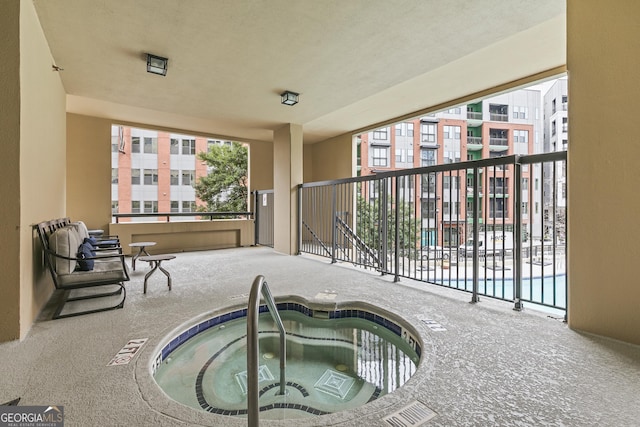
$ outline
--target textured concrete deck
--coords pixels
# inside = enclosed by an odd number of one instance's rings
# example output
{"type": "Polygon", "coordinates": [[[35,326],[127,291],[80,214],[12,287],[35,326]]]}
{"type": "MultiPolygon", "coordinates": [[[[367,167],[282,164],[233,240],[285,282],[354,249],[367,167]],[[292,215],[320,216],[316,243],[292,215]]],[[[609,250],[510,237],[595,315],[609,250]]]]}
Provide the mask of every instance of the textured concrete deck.
{"type": "Polygon", "coordinates": [[[153,426],[207,425],[234,426],[246,425],[246,420],[204,413],[176,404],[155,388],[148,368],[153,350],[170,331],[199,315],[246,302],[252,281],[258,273],[265,276],[274,295],[298,295],[310,299],[323,290],[336,291],[337,302],[358,301],[373,303],[410,321],[422,335],[424,356],[417,373],[399,390],[358,409],[306,420],[264,421],[260,425],[299,425],[390,426],[382,418],[415,401],[436,413],[424,426],[638,426],[640,421],[640,348],[572,331],[563,322],[531,309],[515,313],[509,304],[484,298],[477,304],[468,304],[471,295],[407,280],[394,284],[392,278],[307,256],[293,257],[278,254],[267,248],[244,248],[236,249],[175,254],[177,258],[162,265],[172,274],[173,290],[168,291],[164,275],[151,276],[146,296],[143,292],[143,280],[148,267],[142,262],[127,286],[127,297],[124,309],[52,321],[46,319],[52,308],[47,308],[24,341],[0,344],[0,403],[21,396],[20,405],[64,405],[66,426],[130,425],[153,426]],[[129,339],[149,338],[141,352],[126,366],[106,366],[129,339]],[[434,332],[423,320],[431,319],[447,330],[434,332]]]}

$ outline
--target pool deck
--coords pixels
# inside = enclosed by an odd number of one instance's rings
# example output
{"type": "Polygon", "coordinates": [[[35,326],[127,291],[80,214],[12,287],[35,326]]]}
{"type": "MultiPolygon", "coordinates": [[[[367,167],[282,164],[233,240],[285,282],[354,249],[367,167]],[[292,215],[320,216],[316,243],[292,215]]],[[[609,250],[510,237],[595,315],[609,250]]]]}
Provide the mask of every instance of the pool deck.
{"type": "Polygon", "coordinates": [[[24,340],[0,344],[0,403],[20,397],[20,405],[63,405],[66,426],[188,426],[245,426],[246,420],[205,413],[172,402],[156,387],[149,373],[150,359],[165,337],[196,318],[246,304],[250,287],[256,275],[264,275],[275,297],[297,295],[312,301],[334,303],[360,301],[376,305],[409,321],[422,336],[423,359],[417,373],[400,390],[357,409],[304,420],[260,421],[263,426],[392,426],[384,418],[411,404],[425,416],[411,426],[637,426],[640,419],[640,347],[573,331],[559,319],[526,307],[523,312],[512,311],[512,304],[485,298],[470,305],[470,294],[405,279],[393,284],[393,278],[343,264],[331,265],[327,259],[305,256],[293,257],[279,254],[268,248],[242,248],[225,250],[181,253],[163,265],[171,274],[174,287],[169,292],[164,275],[150,277],[146,296],[143,292],[144,275],[150,268],[141,263],[126,286],[127,296],[124,309],[49,321],[54,306],[49,304],[24,340]],[[128,365],[106,366],[129,340],[149,339],[128,365]]]}

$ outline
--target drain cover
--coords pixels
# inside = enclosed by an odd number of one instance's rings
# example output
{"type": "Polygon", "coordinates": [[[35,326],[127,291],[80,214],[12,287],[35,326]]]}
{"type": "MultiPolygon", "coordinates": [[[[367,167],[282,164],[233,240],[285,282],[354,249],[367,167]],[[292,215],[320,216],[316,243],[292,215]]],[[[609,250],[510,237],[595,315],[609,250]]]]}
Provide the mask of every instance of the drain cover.
{"type": "Polygon", "coordinates": [[[420,426],[436,416],[436,413],[429,408],[418,401],[415,401],[396,412],[383,418],[383,419],[388,425],[396,427],[403,426],[420,426]]]}

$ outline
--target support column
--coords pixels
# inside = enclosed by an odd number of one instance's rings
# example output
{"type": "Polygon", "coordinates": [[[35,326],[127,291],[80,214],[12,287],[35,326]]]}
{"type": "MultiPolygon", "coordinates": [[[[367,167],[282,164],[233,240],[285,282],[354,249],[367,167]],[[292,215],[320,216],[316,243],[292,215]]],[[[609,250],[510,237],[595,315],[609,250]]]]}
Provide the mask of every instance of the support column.
{"type": "Polygon", "coordinates": [[[303,144],[302,125],[288,124],[274,132],[274,245],[274,249],[278,252],[291,255],[297,254],[297,224],[298,220],[297,203],[297,186],[303,182],[303,144]]]}

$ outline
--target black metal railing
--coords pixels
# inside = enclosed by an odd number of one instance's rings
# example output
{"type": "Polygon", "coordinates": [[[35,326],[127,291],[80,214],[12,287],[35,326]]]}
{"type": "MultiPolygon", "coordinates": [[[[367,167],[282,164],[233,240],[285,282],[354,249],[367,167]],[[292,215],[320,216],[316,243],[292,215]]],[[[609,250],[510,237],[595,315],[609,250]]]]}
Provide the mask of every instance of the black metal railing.
{"type": "Polygon", "coordinates": [[[471,293],[473,303],[483,296],[514,302],[515,309],[522,309],[524,301],[567,311],[566,235],[566,151],[529,156],[511,156],[387,172],[368,176],[304,184],[299,187],[299,251],[331,258],[332,262],[348,262],[394,276],[396,282],[402,277],[457,289],[471,293]],[[422,185],[429,185],[429,192],[422,191],[422,185]],[[479,188],[485,188],[488,194],[483,194],[479,188]]]}
{"type": "Polygon", "coordinates": [[[171,212],[165,212],[161,213],[113,213],[112,215],[114,223],[119,223],[121,218],[156,218],[156,221],[171,222],[172,218],[187,218],[187,220],[204,220],[227,219],[248,219],[253,217],[253,212],[171,212]]]}

